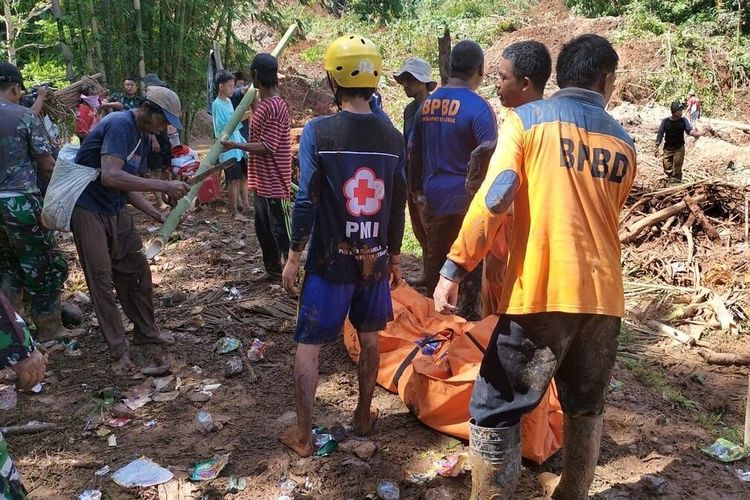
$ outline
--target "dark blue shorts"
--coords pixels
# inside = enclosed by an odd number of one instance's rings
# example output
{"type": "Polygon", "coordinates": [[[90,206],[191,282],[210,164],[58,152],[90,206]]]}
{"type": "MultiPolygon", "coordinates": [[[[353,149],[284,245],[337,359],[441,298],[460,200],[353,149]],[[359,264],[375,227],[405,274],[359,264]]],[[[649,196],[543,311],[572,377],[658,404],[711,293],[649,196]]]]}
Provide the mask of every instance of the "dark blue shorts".
{"type": "Polygon", "coordinates": [[[389,283],[387,278],[375,283],[341,284],[328,282],[318,275],[308,273],[305,277],[300,300],[298,318],[294,339],[297,343],[308,344],[323,344],[337,341],[348,313],[350,321],[358,331],[363,332],[382,330],[393,317],[392,303],[389,283]]]}

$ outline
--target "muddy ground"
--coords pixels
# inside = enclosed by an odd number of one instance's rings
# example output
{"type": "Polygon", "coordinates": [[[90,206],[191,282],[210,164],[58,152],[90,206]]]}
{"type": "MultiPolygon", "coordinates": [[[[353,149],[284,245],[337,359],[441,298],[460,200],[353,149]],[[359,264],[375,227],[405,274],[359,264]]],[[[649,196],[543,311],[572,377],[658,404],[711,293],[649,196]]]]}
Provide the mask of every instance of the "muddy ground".
{"type": "MultiPolygon", "coordinates": [[[[396,396],[377,388],[374,404],[382,415],[371,438],[379,450],[367,461],[339,449],[327,457],[299,459],[276,439],[293,409],[293,329],[295,304],[276,284],[262,280],[262,261],[252,225],[233,222],[222,202],[190,214],[178,229],[179,236],[152,265],[158,325],[176,336],[179,343],[166,349],[136,349],[141,367],[158,365],[168,357],[176,378],[165,389],[172,401],[148,402],[125,427],[108,429],[110,410],[98,407],[93,398],[101,389],[112,388],[121,396],[149,381],[114,378],[108,373],[109,357],[90,304],[79,302],[84,312],[86,334],[79,338],[80,357],[70,357],[60,346],[50,348],[48,377],[40,394],[20,394],[17,409],[0,412],[0,425],[14,425],[36,420],[57,424],[56,431],[7,438],[10,449],[33,499],[75,498],[86,489],[98,488],[113,498],[167,499],[210,498],[275,499],[285,493],[297,498],[360,499],[374,495],[378,481],[385,478],[399,484],[402,498],[468,499],[470,479],[468,471],[454,478],[438,477],[420,485],[407,478],[429,470],[438,458],[465,451],[466,444],[421,426],[396,396]],[[126,490],[95,472],[106,465],[114,470],[144,455],[174,472],[176,479],[164,487],[126,490]],[[186,479],[196,462],[229,452],[229,462],[217,480],[193,484],[186,479]],[[197,410],[207,410],[223,428],[203,435],[193,423],[197,410]],[[244,355],[255,337],[269,346],[264,359],[251,364],[244,355]],[[213,346],[227,334],[243,341],[238,351],[220,356],[213,346]],[[225,379],[226,359],[236,354],[244,358],[244,374],[225,379]],[[227,493],[231,475],[246,479],[244,491],[227,493]],[[208,399],[199,390],[211,383],[220,383],[208,399]],[[292,494],[281,487],[285,482],[299,485],[292,494]],[[109,446],[110,435],[116,436],[116,446],[109,446]]],[[[740,441],[749,369],[706,365],[694,350],[666,339],[624,329],[613,386],[606,409],[602,449],[592,493],[598,499],[750,499],[750,484],[738,479],[735,469],[750,470],[750,459],[726,465],[700,451],[721,435],[740,441]]],[[[321,426],[347,428],[356,402],[357,372],[341,342],[323,349],[315,422],[321,426]]],[[[330,101],[317,75],[307,76],[288,71],[288,94],[296,126],[306,117],[330,110],[330,101]]],[[[726,155],[727,144],[711,138],[691,150],[685,168],[688,181],[701,174],[718,154],[726,155]]],[[[659,165],[650,151],[656,117],[628,127],[646,149],[638,179],[660,179],[659,165]]],[[[541,466],[525,463],[517,499],[530,499],[541,495],[533,480],[540,471],[560,471],[560,453],[541,466]]],[[[80,300],[86,289],[70,237],[61,240],[72,266],[64,298],[80,300]]],[[[747,337],[711,331],[702,338],[717,350],[747,353],[747,337]]],[[[633,267],[628,257],[672,244],[667,240],[627,246],[625,268],[633,267]]],[[[544,29],[510,34],[502,43],[506,44],[534,33],[549,33],[559,45],[557,30],[544,29]]],[[[725,253],[735,272],[746,273],[742,255],[725,253]]],[[[154,224],[138,215],[138,228],[146,241],[154,224]]],[[[419,273],[417,257],[405,257],[407,275],[419,273]]],[[[738,230],[742,214],[732,214],[725,224],[738,230]]],[[[591,21],[606,31],[617,25],[613,20],[591,21]]],[[[564,19],[565,28],[581,30],[581,21],[564,19]]],[[[746,147],[744,134],[732,146],[746,147]]],[[[487,55],[491,64],[501,45],[487,55]]],[[[709,266],[712,254],[701,255],[709,266]]],[[[738,288],[749,280],[739,277],[738,288]]],[[[724,169],[724,157],[715,168],[724,169]]]]}
{"type": "MultiPolygon", "coordinates": [[[[180,239],[172,243],[152,267],[159,326],[176,334],[179,342],[173,348],[138,350],[140,366],[159,365],[161,356],[168,355],[182,384],[174,401],[149,403],[136,411],[136,418],[122,428],[112,429],[118,446],[108,446],[108,438],[84,429],[90,417],[109,413],[98,409],[92,398],[99,390],[111,387],[121,394],[145,381],[115,379],[108,373],[108,354],[89,305],[83,304],[88,333],[79,339],[81,357],[69,357],[60,349],[51,349],[48,377],[41,394],[20,394],[17,410],[1,414],[3,426],[37,420],[58,424],[57,431],[9,438],[10,450],[23,474],[32,498],[73,498],[86,489],[96,486],[116,498],[227,498],[275,499],[282,494],[280,484],[288,478],[309,486],[306,498],[355,499],[374,493],[379,479],[390,479],[400,484],[402,498],[424,498],[429,489],[442,488],[450,498],[468,498],[469,473],[448,479],[439,477],[419,486],[405,480],[411,472],[426,472],[440,456],[462,451],[466,445],[422,426],[396,397],[378,388],[374,403],[382,413],[372,440],[379,450],[368,462],[340,450],[323,458],[299,459],[278,443],[279,417],[293,409],[292,369],[294,346],[291,336],[295,303],[277,285],[260,280],[260,256],[251,225],[232,223],[221,203],[190,215],[180,229],[180,239]],[[124,490],[107,477],[95,477],[95,471],[106,465],[114,470],[143,455],[172,470],[178,479],[168,488],[124,490]],[[215,353],[214,343],[227,334],[242,340],[241,355],[256,337],[270,345],[265,359],[252,365],[257,380],[252,381],[247,373],[233,379],[223,378],[227,356],[215,353]],[[219,479],[198,484],[195,493],[186,478],[196,461],[230,452],[229,463],[219,479]],[[208,434],[199,433],[192,420],[199,409],[208,410],[224,428],[208,434]],[[190,398],[212,378],[222,384],[207,402],[194,402],[190,398]],[[226,493],[229,476],[246,477],[247,489],[234,495],[226,493]],[[228,299],[234,286],[242,298],[228,299]],[[156,426],[148,428],[143,424],[156,418],[156,426]],[[178,483],[184,496],[174,496],[178,483]]],[[[642,359],[642,368],[627,371],[619,361],[614,377],[624,384],[612,392],[607,406],[601,457],[593,490],[596,498],[748,498],[750,487],[737,478],[734,468],[750,469],[750,460],[724,466],[698,449],[716,439],[715,425],[718,421],[741,430],[747,377],[746,369],[707,366],[684,347],[661,339],[627,336],[623,339],[624,357],[642,359]]],[[[347,427],[356,399],[356,370],[341,343],[323,349],[315,423],[347,427]]],[[[532,479],[543,470],[559,471],[560,459],[558,454],[543,465],[524,468],[518,499],[535,498],[539,493],[532,479]]],[[[86,290],[75,262],[67,294],[86,290]]],[[[145,236],[151,223],[141,218],[139,226],[145,236]]],[[[406,267],[411,275],[417,271],[413,257],[406,267]]],[[[74,262],[72,242],[63,243],[74,262]]]]}

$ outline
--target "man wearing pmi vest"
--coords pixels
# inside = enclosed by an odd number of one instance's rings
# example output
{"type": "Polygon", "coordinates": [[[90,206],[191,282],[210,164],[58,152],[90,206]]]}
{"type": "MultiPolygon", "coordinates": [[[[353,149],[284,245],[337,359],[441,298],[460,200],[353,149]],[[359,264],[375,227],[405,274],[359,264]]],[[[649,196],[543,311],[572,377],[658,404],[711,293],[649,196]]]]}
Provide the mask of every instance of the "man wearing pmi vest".
{"type": "Polygon", "coordinates": [[[514,216],[508,267],[500,305],[500,317],[485,354],[470,402],[470,459],[472,463],[472,499],[512,499],[521,468],[520,417],[537,406],[554,376],[564,412],[563,471],[552,498],[562,500],[587,498],[598,458],[605,399],[616,354],[624,301],[617,219],[637,173],[634,141],[604,109],[613,91],[618,57],[608,40],[592,34],[579,36],[563,46],[556,64],[557,81],[561,90],[549,99],[536,101],[509,111],[486,178],[474,198],[458,239],[465,251],[452,253],[444,264],[435,293],[435,308],[449,313],[455,305],[460,279],[478,264],[490,248],[502,214],[513,204],[514,216]]]}
{"type": "MultiPolygon", "coordinates": [[[[483,79],[484,71],[484,53],[476,42],[465,40],[456,44],[451,53],[451,76],[446,85],[438,89],[424,101],[416,117],[409,149],[410,189],[414,202],[420,206],[427,238],[427,255],[424,274],[427,293],[432,294],[439,277],[439,270],[457,236],[471,199],[466,189],[468,166],[472,151],[482,143],[497,140],[496,117],[489,103],[475,92],[483,79]]],[[[466,278],[457,314],[471,320],[480,319],[480,296],[482,271],[478,267],[466,278]]]]}

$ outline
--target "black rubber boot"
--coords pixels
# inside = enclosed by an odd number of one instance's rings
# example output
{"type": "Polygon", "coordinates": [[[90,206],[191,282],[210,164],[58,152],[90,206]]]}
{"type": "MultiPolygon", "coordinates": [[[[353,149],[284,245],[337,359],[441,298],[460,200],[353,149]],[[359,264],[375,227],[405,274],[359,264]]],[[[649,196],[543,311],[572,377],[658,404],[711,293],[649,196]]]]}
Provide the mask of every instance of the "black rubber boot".
{"type": "Polygon", "coordinates": [[[477,426],[472,419],[469,424],[469,432],[470,442],[469,461],[472,472],[472,488],[470,500],[512,500],[515,496],[515,489],[519,478],[521,465],[520,425],[506,428],[486,428],[477,426]]]}
{"type": "Polygon", "coordinates": [[[589,498],[588,492],[594,478],[595,470],[598,459],[602,431],[603,415],[593,416],[582,416],[572,417],[565,414],[563,432],[563,469],[559,484],[554,491],[552,498],[556,500],[581,500],[589,498]]]}

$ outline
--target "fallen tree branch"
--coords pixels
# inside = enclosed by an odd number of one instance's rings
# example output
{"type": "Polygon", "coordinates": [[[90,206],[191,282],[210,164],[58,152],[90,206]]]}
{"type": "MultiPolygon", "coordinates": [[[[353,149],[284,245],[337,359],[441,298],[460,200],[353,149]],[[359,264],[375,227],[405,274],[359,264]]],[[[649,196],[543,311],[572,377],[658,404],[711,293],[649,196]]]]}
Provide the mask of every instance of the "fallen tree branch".
{"type": "Polygon", "coordinates": [[[750,366],[750,354],[743,354],[721,353],[705,348],[703,348],[698,352],[704,360],[709,364],[728,366],[750,366]]]}
{"type": "Polygon", "coordinates": [[[713,240],[717,239],[719,235],[717,231],[708,220],[705,214],[696,201],[697,200],[687,195],[683,198],[688,207],[701,225],[703,227],[704,231],[709,238],[713,240]]]}
{"type": "MultiPolygon", "coordinates": [[[[666,219],[686,209],[688,206],[685,201],[682,201],[658,211],[643,218],[626,227],[624,232],[620,233],[620,242],[627,243],[634,241],[639,234],[645,229],[666,219]]],[[[699,195],[692,200],[697,203],[705,201],[707,195],[699,195]]]]}
{"type": "Polygon", "coordinates": [[[5,436],[14,435],[24,435],[38,433],[56,429],[58,425],[50,423],[31,423],[22,425],[3,427],[0,428],[0,434],[5,436]]]}

